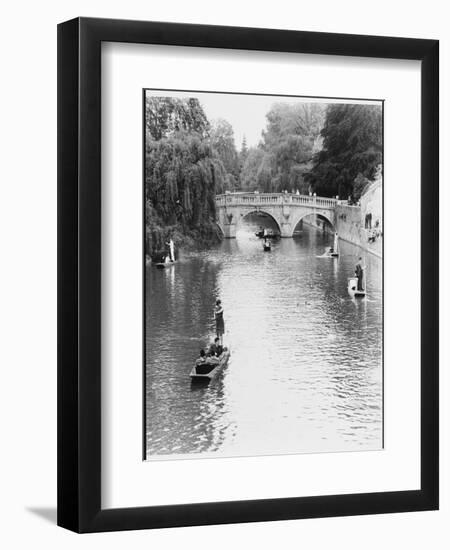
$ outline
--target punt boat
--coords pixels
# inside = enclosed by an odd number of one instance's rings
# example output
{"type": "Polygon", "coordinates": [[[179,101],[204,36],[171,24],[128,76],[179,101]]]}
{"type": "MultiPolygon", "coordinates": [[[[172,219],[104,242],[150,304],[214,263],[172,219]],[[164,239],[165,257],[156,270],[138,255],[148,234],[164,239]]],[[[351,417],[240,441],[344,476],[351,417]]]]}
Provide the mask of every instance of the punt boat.
{"type": "Polygon", "coordinates": [[[259,238],[265,238],[274,239],[278,239],[279,236],[280,235],[275,232],[271,230],[267,231],[262,230],[255,232],[255,236],[259,238]]]}
{"type": "Polygon", "coordinates": [[[352,277],[348,279],[348,291],[350,295],[356,298],[361,298],[366,296],[366,292],[364,288],[363,290],[358,290],[358,278],[356,277],[352,277]]]}
{"type": "Polygon", "coordinates": [[[171,267],[175,265],[176,261],[170,261],[168,262],[159,262],[155,263],[155,265],[158,269],[162,269],[171,267]]]}
{"type": "Polygon", "coordinates": [[[334,249],[331,247],[329,247],[325,252],[324,254],[315,256],[318,258],[337,258],[339,257],[339,253],[338,252],[334,252],[334,249]]]}
{"type": "Polygon", "coordinates": [[[339,256],[339,246],[338,237],[337,233],[335,233],[334,238],[334,243],[333,247],[328,247],[325,252],[324,254],[315,257],[320,258],[338,258],[339,256]]]}
{"type": "Polygon", "coordinates": [[[216,362],[208,358],[203,362],[197,362],[194,366],[190,373],[190,375],[192,382],[208,382],[214,378],[227,364],[230,356],[230,350],[226,348],[216,362]]]}

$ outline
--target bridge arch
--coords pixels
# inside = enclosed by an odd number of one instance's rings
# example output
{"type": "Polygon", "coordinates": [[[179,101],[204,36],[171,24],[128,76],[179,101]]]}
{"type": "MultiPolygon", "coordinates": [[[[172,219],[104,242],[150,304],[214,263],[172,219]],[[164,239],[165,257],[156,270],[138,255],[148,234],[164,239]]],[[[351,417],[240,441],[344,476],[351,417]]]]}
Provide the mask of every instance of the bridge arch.
{"type": "Polygon", "coordinates": [[[295,232],[300,222],[311,216],[316,216],[320,218],[325,220],[332,228],[333,232],[337,232],[334,220],[334,216],[332,220],[330,216],[321,212],[303,212],[296,218],[292,224],[292,236],[295,232]]]}
{"type": "Polygon", "coordinates": [[[281,236],[282,230],[280,220],[277,219],[277,216],[266,209],[259,209],[253,208],[251,209],[247,209],[240,212],[239,218],[237,221],[237,230],[241,227],[246,217],[252,214],[262,214],[266,216],[272,220],[276,224],[277,230],[281,236]]]}

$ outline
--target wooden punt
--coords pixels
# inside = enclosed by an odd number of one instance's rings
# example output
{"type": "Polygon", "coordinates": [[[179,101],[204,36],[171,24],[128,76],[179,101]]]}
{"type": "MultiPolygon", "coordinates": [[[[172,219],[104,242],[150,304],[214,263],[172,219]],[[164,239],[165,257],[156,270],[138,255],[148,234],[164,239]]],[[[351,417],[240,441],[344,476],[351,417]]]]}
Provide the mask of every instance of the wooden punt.
{"type": "Polygon", "coordinates": [[[337,251],[335,252],[336,249],[334,248],[329,247],[325,252],[324,254],[315,256],[318,258],[338,258],[339,256],[339,252],[337,251]],[[330,251],[333,250],[333,252],[330,251]]]}
{"type": "Polygon", "coordinates": [[[177,261],[171,261],[167,262],[158,262],[154,264],[158,269],[162,269],[174,266],[176,262],[177,261]]]}
{"type": "Polygon", "coordinates": [[[227,364],[230,356],[230,349],[225,349],[220,357],[219,357],[217,362],[214,362],[208,359],[204,362],[196,364],[194,366],[190,373],[191,380],[194,382],[208,382],[214,378],[227,364]]]}
{"type": "Polygon", "coordinates": [[[355,297],[356,298],[361,298],[366,296],[366,291],[364,290],[358,290],[357,288],[358,284],[358,280],[357,277],[352,277],[348,279],[348,291],[350,295],[355,297]]]}

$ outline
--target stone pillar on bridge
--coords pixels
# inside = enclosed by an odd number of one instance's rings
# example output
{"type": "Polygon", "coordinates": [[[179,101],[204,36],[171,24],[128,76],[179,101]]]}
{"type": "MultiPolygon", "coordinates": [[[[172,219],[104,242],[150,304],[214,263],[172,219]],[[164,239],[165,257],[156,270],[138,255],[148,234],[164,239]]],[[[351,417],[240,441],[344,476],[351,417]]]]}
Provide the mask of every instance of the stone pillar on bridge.
{"type": "Polygon", "coordinates": [[[221,207],[216,210],[217,214],[217,218],[216,221],[220,228],[223,233],[225,239],[236,238],[236,229],[237,221],[233,212],[221,207]]]}
{"type": "Polygon", "coordinates": [[[283,222],[280,224],[281,230],[281,237],[283,238],[287,238],[292,237],[293,230],[290,222],[283,222]]]}

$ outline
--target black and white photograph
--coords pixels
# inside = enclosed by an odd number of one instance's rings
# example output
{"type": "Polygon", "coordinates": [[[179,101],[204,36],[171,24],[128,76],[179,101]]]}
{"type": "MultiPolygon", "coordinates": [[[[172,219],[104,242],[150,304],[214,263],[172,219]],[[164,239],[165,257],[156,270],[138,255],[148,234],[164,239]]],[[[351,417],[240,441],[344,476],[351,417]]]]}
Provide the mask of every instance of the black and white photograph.
{"type": "Polygon", "coordinates": [[[450,181],[450,39],[447,2],[438,1],[403,3],[381,0],[369,8],[358,2],[212,2],[204,0],[160,2],[90,0],[39,2],[4,3],[2,86],[2,252],[2,412],[1,548],[26,550],[42,543],[46,550],[150,549],[185,550],[256,550],[382,550],[398,539],[407,550],[448,549],[450,514],[450,368],[450,181]]]}
{"type": "Polygon", "coordinates": [[[143,93],[145,290],[144,316],[145,346],[145,459],[236,457],[306,453],[381,450],[383,445],[383,100],[279,96],[144,89],[143,93]]]}

